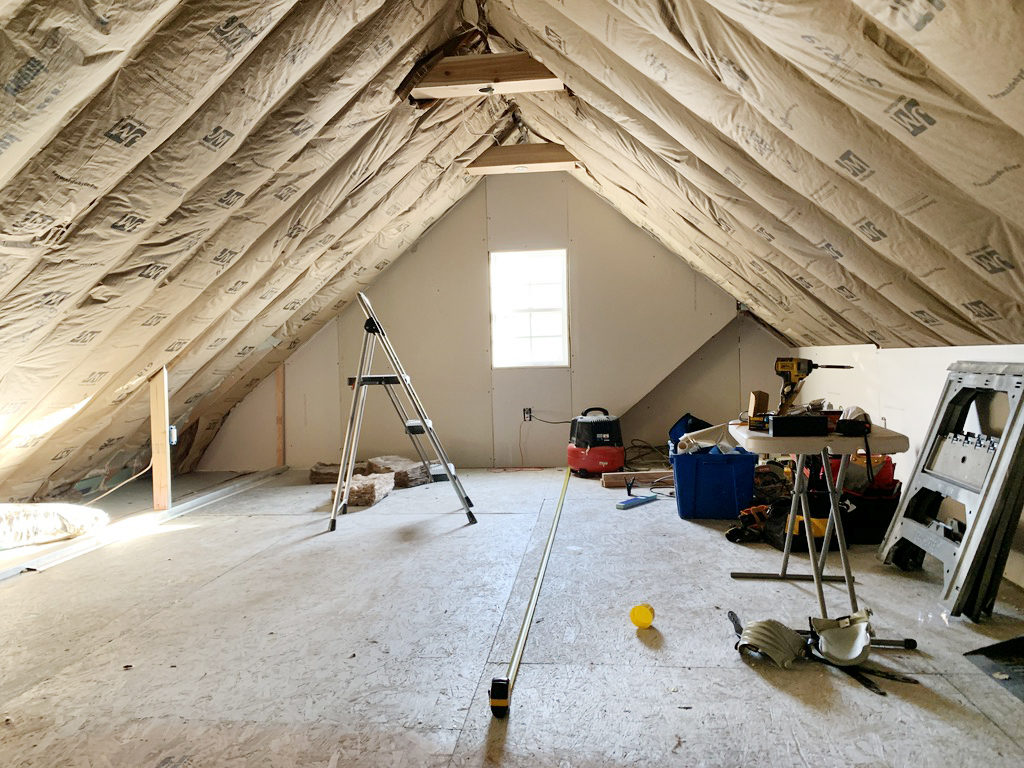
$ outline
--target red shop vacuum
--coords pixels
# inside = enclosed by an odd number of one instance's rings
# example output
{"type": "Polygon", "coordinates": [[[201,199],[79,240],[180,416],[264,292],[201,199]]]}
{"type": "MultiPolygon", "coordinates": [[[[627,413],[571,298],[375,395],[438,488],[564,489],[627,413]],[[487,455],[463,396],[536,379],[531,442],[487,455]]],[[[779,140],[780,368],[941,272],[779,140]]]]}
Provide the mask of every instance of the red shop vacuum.
{"type": "Polygon", "coordinates": [[[570,430],[570,442],[568,446],[568,465],[571,471],[582,477],[618,471],[624,468],[625,454],[618,417],[610,416],[607,408],[591,407],[582,411],[581,415],[572,419],[570,430]],[[599,415],[589,415],[593,412],[599,412],[599,415]]]}

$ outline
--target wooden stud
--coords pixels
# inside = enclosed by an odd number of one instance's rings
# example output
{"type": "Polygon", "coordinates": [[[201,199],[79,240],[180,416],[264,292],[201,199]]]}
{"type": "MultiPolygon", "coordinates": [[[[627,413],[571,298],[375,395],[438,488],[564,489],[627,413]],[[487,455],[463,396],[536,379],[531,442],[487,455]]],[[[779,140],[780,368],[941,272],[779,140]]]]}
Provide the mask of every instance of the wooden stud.
{"type": "Polygon", "coordinates": [[[276,398],[277,451],[276,456],[277,466],[284,466],[286,462],[285,405],[285,367],[283,363],[275,371],[276,398]]]}
{"type": "Polygon", "coordinates": [[[570,171],[576,168],[577,159],[563,145],[551,143],[538,143],[495,146],[489,148],[467,166],[467,172],[472,175],[559,171],[570,171]]]}
{"type": "Polygon", "coordinates": [[[603,473],[601,477],[601,486],[607,488],[625,488],[627,480],[634,480],[641,483],[649,483],[664,478],[671,480],[674,472],[670,469],[663,469],[661,470],[639,471],[634,471],[607,473],[603,473]]]}
{"type": "Polygon", "coordinates": [[[162,367],[159,372],[152,377],[149,381],[151,440],[153,464],[152,469],[153,509],[159,511],[171,509],[171,472],[169,434],[169,423],[168,376],[166,367],[162,367]]]}
{"type": "Polygon", "coordinates": [[[504,54],[478,54],[443,57],[410,92],[411,97],[418,100],[476,96],[483,94],[507,94],[562,90],[563,83],[542,64],[525,53],[508,53],[504,54]]]}

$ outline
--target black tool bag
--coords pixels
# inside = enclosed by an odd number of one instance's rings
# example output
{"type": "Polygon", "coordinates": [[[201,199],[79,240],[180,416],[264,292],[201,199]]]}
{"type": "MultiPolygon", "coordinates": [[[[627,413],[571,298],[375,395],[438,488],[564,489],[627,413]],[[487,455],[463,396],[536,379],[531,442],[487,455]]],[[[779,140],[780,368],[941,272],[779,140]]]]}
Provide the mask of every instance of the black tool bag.
{"type": "MultiPolygon", "coordinates": [[[[898,483],[894,490],[888,493],[861,494],[845,493],[841,496],[840,511],[847,545],[875,545],[881,543],[898,505],[900,494],[900,487],[898,483]]],[[[763,527],[763,540],[780,550],[784,548],[787,518],[790,506],[790,498],[781,498],[772,503],[763,527]]],[[[830,510],[829,499],[827,493],[811,491],[810,498],[812,525],[816,546],[820,552],[830,510]]],[[[807,552],[806,537],[804,533],[802,511],[798,510],[791,551],[807,552]]],[[[830,544],[831,551],[837,549],[837,541],[834,535],[830,544]]]]}
{"type": "Polygon", "coordinates": [[[848,503],[848,510],[843,517],[844,531],[848,545],[862,544],[869,545],[881,544],[897,508],[901,494],[901,483],[897,481],[891,489],[870,489],[864,493],[845,492],[841,498],[848,503]]]}

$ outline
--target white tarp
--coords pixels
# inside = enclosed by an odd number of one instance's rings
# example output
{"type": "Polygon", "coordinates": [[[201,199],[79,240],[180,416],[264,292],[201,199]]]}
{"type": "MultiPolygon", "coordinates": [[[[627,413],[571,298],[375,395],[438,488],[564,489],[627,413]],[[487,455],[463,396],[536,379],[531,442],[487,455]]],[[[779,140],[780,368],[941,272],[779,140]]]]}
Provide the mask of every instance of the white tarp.
{"type": "Polygon", "coordinates": [[[0,7],[0,498],[20,499],[148,459],[146,379],[163,364],[169,366],[173,417],[186,439],[182,467],[194,466],[231,407],[336,313],[474,185],[462,167],[495,140],[508,140],[513,111],[539,136],[563,143],[584,163],[577,178],[795,343],[912,346],[1024,342],[1024,209],[1024,11],[1010,0],[978,0],[970,9],[938,0],[494,0],[482,4],[453,0],[115,0],[20,0],[0,7]],[[568,92],[459,100],[419,108],[401,100],[395,90],[419,60],[474,24],[488,31],[491,51],[526,50],[564,80],[568,92]]]}

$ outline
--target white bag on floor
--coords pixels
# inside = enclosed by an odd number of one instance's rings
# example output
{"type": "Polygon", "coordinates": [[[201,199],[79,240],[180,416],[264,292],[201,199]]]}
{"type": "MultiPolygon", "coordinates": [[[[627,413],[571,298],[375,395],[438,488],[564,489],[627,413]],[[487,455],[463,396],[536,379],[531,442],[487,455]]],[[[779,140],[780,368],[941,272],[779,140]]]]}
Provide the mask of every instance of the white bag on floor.
{"type": "Polygon", "coordinates": [[[109,516],[103,511],[85,506],[65,503],[9,503],[0,505],[0,550],[61,540],[97,530],[109,523],[109,516]]]}

